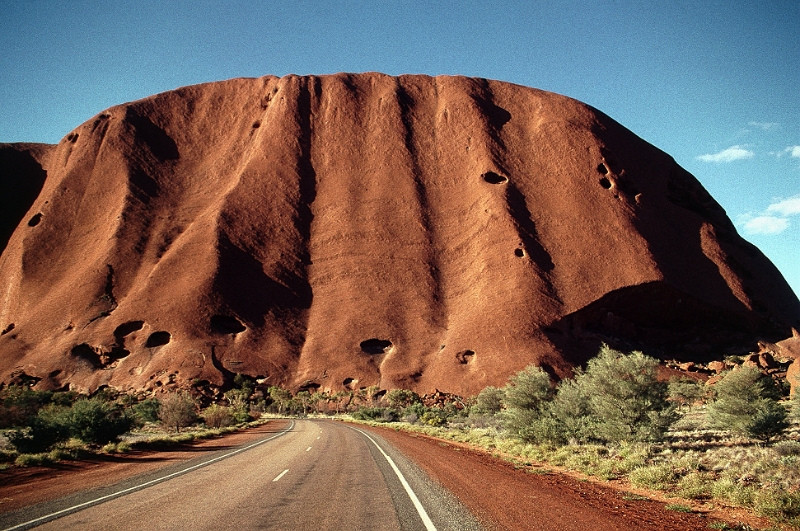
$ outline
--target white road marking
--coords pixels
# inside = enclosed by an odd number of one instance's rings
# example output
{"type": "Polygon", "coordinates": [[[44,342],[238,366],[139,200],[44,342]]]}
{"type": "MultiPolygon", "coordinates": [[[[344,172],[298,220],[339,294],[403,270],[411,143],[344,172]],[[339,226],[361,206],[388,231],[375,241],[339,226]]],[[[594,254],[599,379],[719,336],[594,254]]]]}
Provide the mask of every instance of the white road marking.
{"type": "Polygon", "coordinates": [[[268,438],[235,450],[209,460],[147,482],[82,503],[40,517],[17,525],[6,529],[5,531],[11,531],[35,526],[90,506],[119,497],[132,492],[143,489],[150,486],[184,474],[197,469],[232,456],[270,441],[289,432],[294,426],[295,422],[293,420],[290,425],[282,431],[268,438]]]}
{"type": "Polygon", "coordinates": [[[306,452],[310,451],[312,448],[310,445],[306,450],[306,452]]]}
{"type": "Polygon", "coordinates": [[[425,526],[426,530],[431,531],[436,531],[436,528],[420,501],[395,463],[391,458],[369,434],[357,428],[350,428],[359,432],[372,442],[378,449],[387,461],[397,476],[416,509],[425,526]]]}
{"type": "Polygon", "coordinates": [[[285,475],[289,472],[289,469],[286,469],[271,481],[276,482],[278,481],[285,475]]]}

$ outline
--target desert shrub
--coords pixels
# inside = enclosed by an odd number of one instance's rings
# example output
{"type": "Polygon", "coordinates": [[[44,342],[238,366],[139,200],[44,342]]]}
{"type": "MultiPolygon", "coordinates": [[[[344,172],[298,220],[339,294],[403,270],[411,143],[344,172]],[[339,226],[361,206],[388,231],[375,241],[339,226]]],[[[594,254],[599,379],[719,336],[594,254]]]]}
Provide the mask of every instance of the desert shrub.
{"type": "Polygon", "coordinates": [[[448,415],[446,411],[435,408],[427,408],[426,410],[419,419],[419,423],[426,425],[435,427],[444,426],[448,423],[448,415]]]}
{"type": "Polygon", "coordinates": [[[201,415],[203,418],[206,425],[210,428],[219,428],[229,426],[236,422],[234,415],[230,408],[225,406],[221,406],[217,404],[212,404],[203,411],[201,415]]]}
{"type": "Polygon", "coordinates": [[[51,402],[53,393],[48,391],[36,391],[27,386],[13,385],[0,390],[0,428],[5,428],[17,426],[24,426],[30,418],[34,417],[41,408],[51,402]]]}
{"type": "Polygon", "coordinates": [[[790,456],[800,456],[800,441],[784,440],[786,441],[781,441],[775,444],[773,448],[779,456],[785,457],[790,456]]]}
{"type": "Polygon", "coordinates": [[[684,498],[693,499],[704,499],[711,496],[711,489],[714,479],[713,475],[706,472],[696,471],[692,471],[679,479],[677,485],[677,494],[684,498]]]}
{"type": "Polygon", "coordinates": [[[504,397],[504,391],[496,387],[490,386],[485,388],[478,394],[472,407],[473,412],[480,415],[493,415],[499,413],[502,409],[504,397]]]}
{"type": "Polygon", "coordinates": [[[15,463],[16,465],[25,467],[30,466],[46,466],[52,464],[53,460],[48,453],[23,453],[16,458],[15,463]]]}
{"type": "Polygon", "coordinates": [[[658,361],[639,352],[624,354],[603,345],[598,355],[589,361],[585,372],[579,372],[576,377],[576,384],[588,401],[588,408],[597,423],[591,427],[597,439],[611,442],[624,441],[656,441],[662,439],[665,432],[677,417],[674,407],[667,400],[667,385],[657,379],[658,361]]]}
{"type": "Polygon", "coordinates": [[[654,465],[645,466],[635,469],[629,474],[629,478],[632,484],[636,486],[655,489],[656,490],[666,490],[677,481],[677,476],[670,463],[659,463],[654,465]]]}
{"type": "MultiPolygon", "coordinates": [[[[800,423],[800,390],[798,388],[792,396],[789,402],[790,415],[793,420],[800,423]]],[[[798,386],[800,386],[800,382],[798,382],[798,386]]]]}
{"type": "Polygon", "coordinates": [[[541,442],[547,442],[557,444],[562,444],[572,441],[587,441],[594,438],[596,419],[591,412],[589,398],[579,380],[569,379],[561,382],[557,388],[557,393],[553,400],[543,406],[541,414],[534,422],[531,427],[531,431],[535,439],[541,442]]]}
{"type": "Polygon", "coordinates": [[[416,402],[403,409],[401,416],[404,421],[414,424],[425,414],[426,408],[421,402],[416,402]]]}
{"type": "Polygon", "coordinates": [[[705,396],[705,392],[704,385],[692,378],[683,377],[681,378],[673,378],[669,381],[668,388],[668,396],[669,400],[677,404],[681,407],[695,403],[705,396]]]}
{"type": "Polygon", "coordinates": [[[177,392],[166,395],[161,401],[159,412],[159,418],[164,425],[169,428],[173,428],[179,433],[181,428],[191,425],[197,419],[196,406],[194,399],[187,392],[177,392]]]}
{"type": "Polygon", "coordinates": [[[745,507],[752,506],[756,490],[754,486],[736,481],[735,479],[727,477],[723,477],[714,482],[711,488],[712,498],[730,502],[736,505],[745,507]]]}
{"type": "Polygon", "coordinates": [[[102,398],[80,399],[66,412],[66,419],[68,428],[71,435],[87,443],[100,445],[117,440],[119,436],[131,429],[133,422],[117,405],[106,401],[102,398]]]}
{"type": "Polygon", "coordinates": [[[542,407],[554,395],[549,375],[538,366],[530,365],[510,378],[509,382],[503,390],[504,396],[503,403],[505,407],[504,416],[507,427],[511,433],[525,441],[532,441],[536,439],[531,427],[540,416],[542,407]]]}
{"type": "Polygon", "coordinates": [[[159,411],[161,404],[157,398],[148,398],[137,403],[132,406],[133,415],[136,421],[141,424],[148,422],[157,422],[159,419],[159,411]]]}
{"type": "Polygon", "coordinates": [[[30,418],[26,427],[13,430],[7,432],[9,443],[19,452],[23,454],[33,454],[45,452],[54,445],[69,438],[70,432],[65,416],[65,408],[53,406],[40,409],[36,416],[30,418]]]}
{"type": "Polygon", "coordinates": [[[378,422],[394,422],[398,420],[398,414],[394,409],[383,407],[363,407],[352,413],[353,419],[378,422]]]}
{"type": "Polygon", "coordinates": [[[778,520],[785,520],[800,517],[800,492],[790,492],[782,489],[774,488],[761,489],[755,493],[753,502],[755,510],[760,514],[778,520]]]}
{"type": "Polygon", "coordinates": [[[708,406],[708,418],[711,428],[724,430],[741,435],[767,441],[781,434],[788,426],[787,411],[780,403],[780,391],[771,379],[755,368],[742,366],[726,373],[720,381],[716,383],[713,390],[715,396],[708,406]]]}
{"type": "Polygon", "coordinates": [[[405,389],[391,389],[385,396],[385,400],[389,403],[390,407],[401,410],[415,403],[421,403],[421,398],[416,392],[405,389]]]}

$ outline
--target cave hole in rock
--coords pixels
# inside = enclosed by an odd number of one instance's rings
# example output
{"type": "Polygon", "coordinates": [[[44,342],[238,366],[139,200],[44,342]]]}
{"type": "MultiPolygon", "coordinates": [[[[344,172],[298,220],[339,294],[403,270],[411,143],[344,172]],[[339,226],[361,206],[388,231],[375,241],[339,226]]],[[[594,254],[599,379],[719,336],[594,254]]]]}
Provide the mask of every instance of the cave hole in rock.
{"type": "Polygon", "coordinates": [[[613,186],[611,182],[608,178],[602,177],[599,182],[601,186],[605,189],[609,189],[613,186]]]}
{"type": "Polygon", "coordinates": [[[392,349],[393,345],[391,341],[373,338],[361,342],[360,347],[362,351],[368,354],[383,354],[387,352],[392,349]]]}
{"type": "Polygon", "coordinates": [[[112,360],[116,360],[124,358],[130,355],[130,351],[126,349],[119,345],[114,345],[111,349],[107,356],[112,360]]]}
{"type": "Polygon", "coordinates": [[[69,353],[73,356],[85,360],[95,367],[100,367],[99,356],[95,349],[86,343],[82,343],[73,347],[69,353]]]}
{"type": "Polygon", "coordinates": [[[37,226],[40,222],[42,218],[42,213],[38,213],[33,216],[32,216],[28,222],[28,227],[33,227],[37,226]]]}
{"type": "Polygon", "coordinates": [[[258,120],[254,122],[253,121],[252,128],[256,129],[261,127],[261,121],[258,120]]]}
{"type": "Polygon", "coordinates": [[[600,163],[597,167],[597,171],[603,175],[607,175],[609,172],[608,168],[604,163],[600,163]]]}
{"type": "Polygon", "coordinates": [[[10,323],[7,327],[0,332],[0,335],[4,335],[10,332],[15,328],[15,324],[14,323],[10,323]]]}
{"type": "Polygon", "coordinates": [[[61,369],[58,369],[51,371],[48,375],[49,378],[54,378],[61,374],[62,370],[61,369]]]}
{"type": "Polygon", "coordinates": [[[354,378],[350,377],[346,378],[342,381],[342,385],[346,388],[352,390],[358,382],[358,379],[354,379],[354,378]]]}
{"type": "Polygon", "coordinates": [[[316,392],[321,388],[321,384],[316,382],[310,381],[301,385],[298,390],[301,391],[306,391],[312,393],[316,392]]]}
{"type": "Polygon", "coordinates": [[[171,333],[164,331],[158,331],[152,333],[148,338],[144,347],[151,348],[165,345],[170,342],[171,338],[171,333]]]}
{"type": "Polygon", "coordinates": [[[212,333],[225,335],[230,334],[237,334],[246,330],[246,327],[236,318],[232,316],[220,314],[211,316],[210,325],[212,333]]]}
{"type": "Polygon", "coordinates": [[[475,355],[475,351],[467,349],[456,354],[457,361],[461,364],[465,364],[469,363],[473,359],[475,355]]]}
{"type": "Polygon", "coordinates": [[[524,249],[520,248],[516,248],[514,252],[515,256],[519,257],[521,258],[525,256],[525,252],[524,249]]]}
{"type": "Polygon", "coordinates": [[[144,321],[137,320],[135,321],[130,321],[123,323],[116,327],[113,333],[114,337],[118,338],[122,338],[130,334],[135,331],[142,329],[144,325],[144,321]]]}
{"type": "Polygon", "coordinates": [[[487,183],[492,184],[503,184],[508,182],[508,178],[504,176],[498,174],[492,171],[488,171],[481,176],[487,183]]]}

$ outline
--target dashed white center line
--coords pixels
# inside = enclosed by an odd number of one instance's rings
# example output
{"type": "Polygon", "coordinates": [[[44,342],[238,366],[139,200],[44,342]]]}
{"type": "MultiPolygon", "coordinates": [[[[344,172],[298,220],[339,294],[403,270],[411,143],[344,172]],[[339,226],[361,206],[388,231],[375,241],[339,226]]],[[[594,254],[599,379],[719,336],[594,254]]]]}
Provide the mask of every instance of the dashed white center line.
{"type": "Polygon", "coordinates": [[[281,473],[276,477],[271,481],[275,482],[279,481],[284,475],[288,473],[289,469],[286,469],[281,473]]]}
{"type": "Polygon", "coordinates": [[[306,450],[307,452],[311,450],[313,448],[309,446],[306,450]]]}

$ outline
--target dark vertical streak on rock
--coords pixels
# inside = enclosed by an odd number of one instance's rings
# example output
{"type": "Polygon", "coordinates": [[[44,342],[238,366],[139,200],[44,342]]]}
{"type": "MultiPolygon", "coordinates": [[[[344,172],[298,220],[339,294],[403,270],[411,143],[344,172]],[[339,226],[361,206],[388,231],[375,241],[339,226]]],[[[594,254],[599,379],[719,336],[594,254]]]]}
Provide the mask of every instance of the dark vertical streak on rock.
{"type": "MultiPolygon", "coordinates": [[[[396,94],[401,114],[401,118],[404,130],[404,143],[412,163],[412,170],[417,201],[421,220],[430,252],[427,260],[429,272],[433,282],[433,302],[443,306],[445,302],[443,294],[441,272],[435,258],[434,232],[429,195],[422,178],[423,171],[420,164],[414,131],[412,113],[415,103],[413,99],[403,86],[398,83],[396,94]]],[[[441,310],[438,314],[446,318],[447,312],[441,310]]]]}

